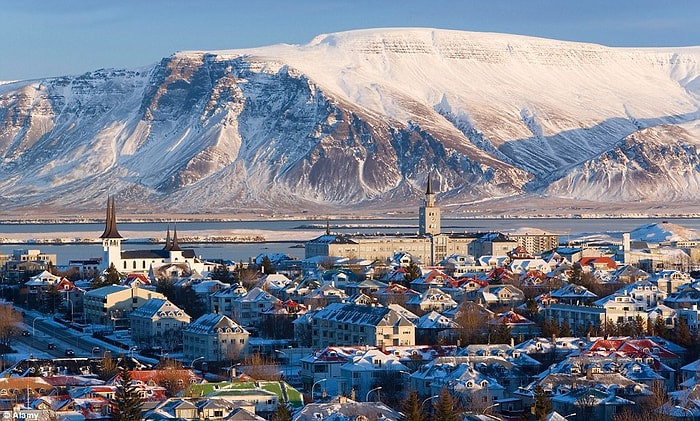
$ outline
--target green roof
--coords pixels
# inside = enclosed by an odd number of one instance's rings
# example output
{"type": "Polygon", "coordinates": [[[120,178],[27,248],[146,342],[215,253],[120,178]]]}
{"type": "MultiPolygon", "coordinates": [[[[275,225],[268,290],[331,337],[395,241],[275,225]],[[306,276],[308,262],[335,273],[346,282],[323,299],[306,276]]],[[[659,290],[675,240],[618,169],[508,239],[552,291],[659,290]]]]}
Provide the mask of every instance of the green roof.
{"type": "Polygon", "coordinates": [[[303,407],[303,396],[300,392],[285,382],[271,381],[261,381],[257,382],[224,382],[193,384],[188,387],[182,396],[191,396],[195,397],[202,396],[239,396],[243,397],[258,394],[273,394],[278,396],[280,401],[287,401],[289,405],[295,408],[303,407]]]}

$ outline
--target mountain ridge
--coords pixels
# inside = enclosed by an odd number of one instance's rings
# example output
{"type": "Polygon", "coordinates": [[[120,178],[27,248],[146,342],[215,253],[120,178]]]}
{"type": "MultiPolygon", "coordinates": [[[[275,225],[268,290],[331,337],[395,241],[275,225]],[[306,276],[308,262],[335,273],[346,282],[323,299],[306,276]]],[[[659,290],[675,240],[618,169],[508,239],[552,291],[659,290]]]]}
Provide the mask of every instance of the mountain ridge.
{"type": "Polygon", "coordinates": [[[320,35],[304,46],[280,45],[239,50],[178,52],[151,67],[136,69],[104,69],[82,75],[0,84],[0,212],[37,214],[50,207],[60,211],[100,212],[107,194],[115,194],[126,212],[235,214],[261,212],[378,213],[408,205],[413,209],[421,197],[428,174],[434,174],[439,202],[456,214],[478,211],[486,214],[520,212],[580,213],[586,211],[612,212],[657,209],[657,213],[689,211],[700,196],[698,161],[700,77],[698,66],[700,47],[638,49],[609,47],[520,36],[417,28],[363,30],[320,35]]]}

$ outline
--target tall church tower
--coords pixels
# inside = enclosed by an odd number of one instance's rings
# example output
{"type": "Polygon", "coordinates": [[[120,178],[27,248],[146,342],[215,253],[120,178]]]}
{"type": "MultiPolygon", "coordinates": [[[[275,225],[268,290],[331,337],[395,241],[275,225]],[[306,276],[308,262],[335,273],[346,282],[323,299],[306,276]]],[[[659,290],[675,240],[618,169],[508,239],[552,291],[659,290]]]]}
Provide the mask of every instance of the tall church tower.
{"type": "Polygon", "coordinates": [[[121,260],[121,242],[123,237],[119,233],[116,224],[116,214],[115,201],[113,197],[108,197],[107,210],[106,215],[105,228],[103,234],[99,237],[102,239],[103,251],[102,268],[107,269],[113,263],[118,271],[120,270],[121,260]]]}
{"type": "Polygon", "coordinates": [[[441,217],[440,208],[435,205],[435,195],[433,189],[431,176],[429,174],[427,182],[427,187],[423,204],[419,209],[419,234],[424,235],[428,234],[433,235],[440,234],[441,230],[441,217]]]}

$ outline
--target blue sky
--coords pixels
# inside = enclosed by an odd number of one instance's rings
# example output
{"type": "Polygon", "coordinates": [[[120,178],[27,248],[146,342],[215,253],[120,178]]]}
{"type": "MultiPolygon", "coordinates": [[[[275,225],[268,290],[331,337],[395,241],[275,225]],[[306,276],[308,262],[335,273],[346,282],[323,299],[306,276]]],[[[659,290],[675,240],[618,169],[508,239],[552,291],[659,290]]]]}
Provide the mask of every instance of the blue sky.
{"type": "Polygon", "coordinates": [[[677,46],[700,45],[700,0],[585,0],[344,0],[229,0],[1,0],[0,5],[0,39],[4,40],[0,54],[0,80],[28,79],[81,73],[102,68],[132,68],[151,65],[179,50],[210,50],[254,47],[279,43],[304,44],[318,34],[375,27],[426,27],[485,32],[502,32],[565,40],[597,43],[610,46],[677,46]]]}

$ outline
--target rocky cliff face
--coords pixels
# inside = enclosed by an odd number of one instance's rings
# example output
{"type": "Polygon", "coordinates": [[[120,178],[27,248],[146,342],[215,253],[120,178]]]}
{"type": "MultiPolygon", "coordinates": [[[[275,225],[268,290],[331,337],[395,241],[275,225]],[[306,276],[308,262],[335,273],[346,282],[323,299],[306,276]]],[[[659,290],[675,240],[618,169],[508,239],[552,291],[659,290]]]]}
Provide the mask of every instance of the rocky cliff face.
{"type": "Polygon", "coordinates": [[[564,200],[590,200],[604,209],[607,203],[684,202],[700,198],[698,183],[698,49],[629,50],[504,35],[408,29],[359,31],[321,36],[305,46],[278,46],[242,51],[178,53],[149,68],[133,70],[101,70],[78,76],[0,85],[0,211],[31,213],[55,208],[59,213],[101,211],[107,194],[114,194],[125,208],[137,213],[233,213],[246,209],[294,213],[302,210],[323,212],[415,208],[431,171],[442,203],[460,204],[545,195],[564,200]]]}

